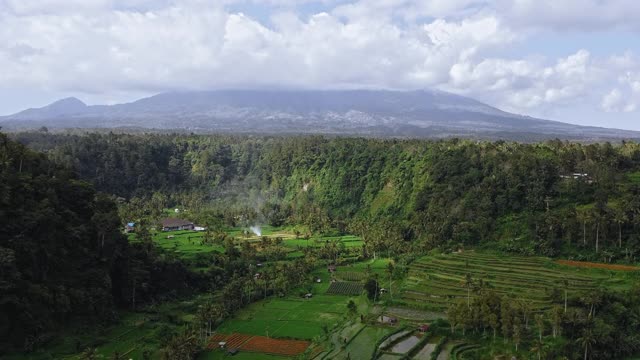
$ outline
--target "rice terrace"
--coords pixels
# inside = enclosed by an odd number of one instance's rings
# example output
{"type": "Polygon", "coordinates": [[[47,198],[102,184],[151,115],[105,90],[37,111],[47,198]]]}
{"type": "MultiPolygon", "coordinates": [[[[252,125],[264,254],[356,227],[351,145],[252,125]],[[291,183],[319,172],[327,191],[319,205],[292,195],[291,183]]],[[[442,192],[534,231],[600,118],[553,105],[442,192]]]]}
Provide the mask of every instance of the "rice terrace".
{"type": "MultiPolygon", "coordinates": [[[[548,309],[551,305],[551,297],[554,290],[576,295],[592,292],[598,287],[609,288],[624,288],[630,286],[632,277],[623,273],[597,272],[565,266],[563,261],[558,265],[546,258],[505,256],[471,252],[425,257],[412,264],[402,290],[402,299],[406,304],[436,310],[445,310],[454,299],[466,299],[471,289],[471,296],[475,296],[476,292],[489,290],[497,294],[523,301],[528,301],[534,309],[548,309]]],[[[601,264],[603,269],[628,270],[628,268],[619,269],[601,264]]]]}

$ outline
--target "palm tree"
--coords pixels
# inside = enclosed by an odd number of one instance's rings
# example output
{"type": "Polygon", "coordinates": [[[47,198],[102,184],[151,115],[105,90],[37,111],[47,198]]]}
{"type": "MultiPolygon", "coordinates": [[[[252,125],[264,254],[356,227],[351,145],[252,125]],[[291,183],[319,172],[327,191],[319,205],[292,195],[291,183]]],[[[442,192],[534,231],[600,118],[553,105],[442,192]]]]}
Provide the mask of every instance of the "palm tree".
{"type": "Polygon", "coordinates": [[[80,356],[81,359],[84,360],[95,360],[97,356],[96,353],[96,349],[92,347],[88,347],[90,348],[85,349],[81,355],[80,356]]]}
{"type": "Polygon", "coordinates": [[[591,318],[595,317],[596,307],[602,303],[602,296],[601,290],[597,290],[597,291],[590,293],[586,295],[581,299],[584,304],[588,306],[589,310],[588,317],[588,319],[593,319],[591,318]]]}
{"type": "Polygon", "coordinates": [[[542,356],[542,354],[544,351],[544,345],[541,340],[535,340],[534,345],[531,349],[531,352],[533,352],[537,353],[538,359],[539,360],[541,360],[542,356]]]}
{"type": "Polygon", "coordinates": [[[513,330],[513,339],[515,346],[516,353],[518,351],[518,347],[521,340],[521,331],[520,326],[516,325],[514,325],[513,330]]]}
{"type": "Polygon", "coordinates": [[[544,330],[544,317],[542,314],[539,314],[535,315],[535,322],[538,329],[539,335],[539,339],[541,343],[544,330]]]}
{"type": "Polygon", "coordinates": [[[458,322],[458,310],[456,305],[454,304],[450,304],[447,311],[447,315],[451,328],[451,333],[453,334],[455,330],[455,328],[458,322]]]}
{"type": "Polygon", "coordinates": [[[493,331],[493,339],[495,342],[496,334],[497,330],[499,326],[499,322],[497,314],[493,313],[489,315],[489,323],[493,331]]]}
{"type": "Polygon", "coordinates": [[[622,245],[622,225],[628,221],[628,218],[623,209],[619,209],[615,211],[614,216],[614,220],[618,226],[618,245],[620,249],[622,245]]]}
{"type": "Polygon", "coordinates": [[[590,215],[588,211],[583,209],[577,209],[576,211],[576,215],[578,219],[578,220],[582,222],[583,234],[583,245],[587,246],[586,245],[586,224],[589,219],[590,221],[590,215]]]}
{"type": "Polygon", "coordinates": [[[392,262],[389,262],[386,270],[389,275],[389,294],[392,301],[393,301],[392,292],[392,279],[394,268],[394,266],[392,262]]]}
{"type": "Polygon", "coordinates": [[[597,254],[599,250],[599,243],[600,229],[601,223],[604,219],[603,215],[598,208],[594,208],[593,210],[592,217],[595,222],[596,226],[596,235],[595,248],[597,254]]]}
{"type": "Polygon", "coordinates": [[[528,323],[530,316],[532,312],[533,311],[531,302],[523,299],[524,300],[519,301],[518,303],[522,312],[523,316],[523,319],[525,323],[525,329],[529,329],[528,323]]]}
{"type": "Polygon", "coordinates": [[[556,338],[559,334],[561,329],[561,325],[563,320],[563,315],[562,310],[559,306],[555,305],[551,310],[551,316],[553,328],[553,337],[556,338]]]}
{"type": "Polygon", "coordinates": [[[470,273],[467,273],[462,283],[465,288],[466,286],[468,295],[467,298],[467,303],[469,310],[470,308],[470,295],[471,289],[473,285],[473,281],[472,277],[470,273]]]}
{"type": "Polygon", "coordinates": [[[585,328],[581,337],[577,339],[578,344],[579,344],[583,347],[584,351],[584,360],[587,360],[588,358],[589,353],[593,346],[596,342],[596,338],[590,328],[585,328]]]}
{"type": "Polygon", "coordinates": [[[563,281],[564,291],[564,313],[568,312],[567,311],[568,290],[569,285],[569,281],[565,278],[563,281]]]}

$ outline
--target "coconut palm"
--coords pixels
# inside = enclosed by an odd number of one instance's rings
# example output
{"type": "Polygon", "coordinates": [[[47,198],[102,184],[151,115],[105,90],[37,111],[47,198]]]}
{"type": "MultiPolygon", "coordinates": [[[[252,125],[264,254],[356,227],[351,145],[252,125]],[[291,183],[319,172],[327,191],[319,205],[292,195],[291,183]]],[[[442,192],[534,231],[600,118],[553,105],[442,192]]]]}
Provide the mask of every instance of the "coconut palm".
{"type": "Polygon", "coordinates": [[[463,288],[464,286],[467,290],[467,306],[470,310],[470,296],[471,290],[473,286],[473,279],[470,273],[467,273],[464,280],[462,282],[463,288]]]}
{"type": "Polygon", "coordinates": [[[618,226],[618,247],[621,248],[622,246],[622,225],[626,223],[628,220],[628,218],[626,214],[623,209],[617,209],[614,213],[614,221],[618,226]]]}
{"type": "Polygon", "coordinates": [[[96,348],[90,347],[86,349],[85,349],[81,355],[80,356],[81,359],[84,360],[93,360],[97,358],[96,352],[96,348]]]}
{"type": "Polygon", "coordinates": [[[593,333],[593,331],[589,328],[585,328],[583,332],[581,337],[577,339],[578,344],[584,349],[584,360],[587,360],[590,352],[595,344],[596,344],[596,338],[593,333]]]}
{"type": "Polygon", "coordinates": [[[392,279],[394,270],[394,266],[392,262],[389,262],[387,267],[386,270],[389,276],[389,293],[391,300],[393,300],[392,291],[392,279]]]}
{"type": "Polygon", "coordinates": [[[563,280],[564,292],[564,313],[568,312],[567,311],[568,290],[569,286],[569,281],[566,279],[563,280]]]}
{"type": "Polygon", "coordinates": [[[537,340],[535,340],[534,345],[531,349],[530,351],[535,353],[537,354],[538,360],[541,360],[543,354],[545,350],[545,346],[543,342],[539,339],[537,340]]]}
{"type": "Polygon", "coordinates": [[[542,339],[542,338],[544,330],[544,318],[543,314],[538,314],[536,315],[535,316],[535,320],[536,326],[538,329],[539,335],[539,339],[541,343],[542,339]]]}
{"type": "Polygon", "coordinates": [[[513,339],[515,346],[516,353],[518,351],[518,347],[521,340],[521,329],[519,325],[514,325],[513,330],[513,339]]]}
{"type": "Polygon", "coordinates": [[[591,219],[591,216],[588,210],[584,209],[577,209],[576,212],[576,216],[579,221],[582,222],[583,236],[583,245],[587,246],[586,245],[586,226],[587,222],[591,219]]]}

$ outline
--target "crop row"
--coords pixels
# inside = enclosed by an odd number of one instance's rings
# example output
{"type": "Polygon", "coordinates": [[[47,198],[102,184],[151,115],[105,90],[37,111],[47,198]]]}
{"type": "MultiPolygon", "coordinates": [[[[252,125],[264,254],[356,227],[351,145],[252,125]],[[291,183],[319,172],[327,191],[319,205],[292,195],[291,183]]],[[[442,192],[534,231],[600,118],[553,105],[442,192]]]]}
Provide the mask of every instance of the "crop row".
{"type": "MultiPolygon", "coordinates": [[[[443,296],[451,295],[456,296],[460,295],[467,296],[467,290],[454,284],[427,282],[418,286],[408,287],[407,289],[420,291],[421,290],[427,293],[437,295],[445,295],[443,296]]],[[[496,288],[491,290],[498,294],[526,294],[529,299],[549,300],[547,295],[543,292],[539,291],[529,291],[525,288],[517,289],[512,289],[496,288]]]]}
{"type": "Polygon", "coordinates": [[[479,349],[480,345],[464,344],[465,343],[454,346],[451,351],[451,359],[454,360],[459,360],[464,358],[464,353],[470,352],[479,349]]]}
{"type": "Polygon", "coordinates": [[[459,266],[436,263],[419,263],[413,265],[412,269],[416,270],[431,271],[453,274],[464,276],[468,273],[479,275],[479,276],[489,278],[493,276],[508,277],[523,279],[524,278],[538,279],[540,281],[552,281],[550,280],[560,281],[567,280],[575,284],[579,283],[590,284],[594,281],[590,278],[584,277],[568,276],[560,272],[538,271],[526,271],[518,269],[504,270],[499,270],[488,268],[479,268],[459,266]]]}
{"type": "Polygon", "coordinates": [[[621,265],[598,263],[586,262],[566,260],[558,260],[557,263],[564,265],[576,267],[593,268],[610,270],[621,271],[640,271],[640,267],[632,266],[621,265]]]}
{"type": "Polygon", "coordinates": [[[508,267],[490,264],[484,265],[469,263],[461,263],[453,261],[445,261],[434,259],[430,261],[423,260],[415,263],[414,265],[418,267],[423,266],[432,266],[434,265],[446,268],[456,269],[460,271],[471,271],[480,272],[480,271],[496,273],[507,274],[515,272],[536,275],[544,274],[549,277],[569,278],[575,281],[590,281],[594,278],[591,277],[573,274],[569,274],[556,270],[540,266],[541,267],[515,267],[517,266],[508,267]]]}
{"type": "Polygon", "coordinates": [[[227,348],[231,349],[239,347],[252,337],[250,335],[236,333],[234,333],[226,339],[226,344],[227,348]]]}
{"type": "MultiPolygon", "coordinates": [[[[562,283],[546,280],[542,278],[537,279],[512,277],[482,277],[485,287],[499,289],[520,289],[541,291],[545,291],[554,287],[563,287],[562,283]]],[[[414,273],[410,273],[409,284],[413,282],[414,284],[430,281],[440,283],[446,283],[461,284],[464,280],[463,276],[454,277],[447,274],[433,273],[428,274],[414,273]]],[[[567,288],[571,291],[587,291],[595,288],[593,284],[576,284],[570,281],[567,288]]],[[[477,277],[473,280],[477,282],[477,277]]]]}
{"type": "Polygon", "coordinates": [[[307,341],[283,339],[277,339],[260,336],[253,336],[240,347],[240,350],[285,356],[297,356],[305,352],[311,343],[307,341]]]}
{"type": "MultiPolygon", "coordinates": [[[[596,287],[593,278],[581,275],[567,274],[552,268],[553,264],[545,258],[535,258],[528,260],[521,258],[514,264],[499,258],[481,255],[476,257],[469,255],[456,254],[445,256],[427,257],[417,261],[412,265],[403,287],[402,298],[405,302],[423,306],[428,305],[439,308],[447,308],[452,299],[462,299],[467,297],[467,289],[463,286],[467,273],[471,275],[476,285],[479,279],[484,279],[485,288],[490,289],[496,293],[530,301],[533,308],[538,310],[550,307],[551,303],[549,290],[555,287],[562,288],[564,279],[568,281],[568,289],[571,293],[588,291],[596,287]]],[[[472,297],[477,296],[472,293],[472,297]]]]}
{"type": "Polygon", "coordinates": [[[336,276],[342,280],[347,281],[361,281],[365,278],[365,274],[361,272],[345,271],[344,272],[340,271],[336,273],[336,276]]]}
{"type": "Polygon", "coordinates": [[[355,282],[334,282],[330,284],[328,291],[327,289],[327,294],[340,295],[347,295],[356,296],[361,294],[363,290],[363,284],[355,282]]]}
{"type": "Polygon", "coordinates": [[[496,255],[484,253],[472,252],[463,252],[447,255],[438,255],[438,257],[453,257],[467,259],[475,261],[488,261],[497,262],[520,263],[537,263],[541,264],[547,262],[549,259],[542,257],[531,257],[511,256],[505,257],[502,255],[496,255]]]}

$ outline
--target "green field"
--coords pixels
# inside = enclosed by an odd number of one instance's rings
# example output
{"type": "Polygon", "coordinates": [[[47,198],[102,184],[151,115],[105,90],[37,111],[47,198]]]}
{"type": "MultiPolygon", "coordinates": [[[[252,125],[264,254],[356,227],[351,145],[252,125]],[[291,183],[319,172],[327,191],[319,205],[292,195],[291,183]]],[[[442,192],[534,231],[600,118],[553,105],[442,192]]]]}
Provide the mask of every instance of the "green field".
{"type": "Polygon", "coordinates": [[[312,238],[307,240],[303,239],[289,238],[285,238],[284,242],[283,242],[285,246],[294,248],[301,247],[319,247],[323,246],[327,242],[331,242],[336,241],[344,244],[346,248],[353,247],[357,247],[362,246],[363,242],[359,237],[352,235],[345,235],[343,236],[320,236],[312,238]]]}
{"type": "Polygon", "coordinates": [[[359,297],[349,297],[337,295],[325,295],[330,283],[329,275],[325,269],[321,268],[314,272],[313,277],[322,279],[322,283],[314,283],[311,287],[312,299],[304,299],[297,296],[297,292],[285,298],[272,298],[254,303],[239,312],[231,319],[224,322],[216,331],[223,333],[231,333],[236,332],[256,335],[276,337],[285,337],[308,340],[323,334],[323,325],[330,329],[344,321],[349,300],[359,301],[359,297]]]}
{"type": "Polygon", "coordinates": [[[288,298],[284,299],[271,299],[253,304],[242,310],[233,318],[223,323],[216,331],[229,334],[234,332],[280,338],[293,338],[309,340],[323,333],[322,327],[326,326],[330,329],[342,322],[347,309],[348,300],[340,296],[316,295],[311,299],[288,298]]]}
{"type": "MultiPolygon", "coordinates": [[[[224,250],[223,246],[215,244],[207,244],[202,241],[204,234],[203,232],[189,231],[172,231],[170,232],[157,232],[152,234],[152,238],[155,244],[163,249],[174,253],[181,258],[186,259],[194,259],[197,255],[215,252],[223,252],[224,250]]],[[[129,241],[133,242],[137,241],[135,235],[136,234],[128,234],[129,241]]]]}
{"type": "Polygon", "coordinates": [[[402,301],[408,305],[436,310],[445,310],[454,299],[467,299],[467,290],[464,286],[464,279],[469,273],[477,287],[481,278],[484,283],[484,287],[497,293],[518,299],[530,301],[534,309],[544,309],[549,307],[551,303],[549,291],[555,288],[564,291],[563,282],[568,280],[568,294],[573,295],[584,293],[600,287],[617,288],[627,288],[633,275],[629,273],[568,267],[555,264],[550,259],[541,257],[517,257],[475,252],[467,252],[444,255],[425,256],[412,264],[407,278],[402,287],[402,301]]]}
{"type": "MultiPolygon", "coordinates": [[[[182,231],[162,232],[152,232],[152,239],[158,246],[167,251],[172,252],[182,259],[191,260],[195,258],[199,255],[214,252],[224,252],[224,247],[219,244],[208,244],[203,242],[204,232],[188,231],[182,231]]],[[[353,235],[335,236],[323,236],[317,235],[308,239],[296,238],[294,232],[287,228],[282,228],[267,226],[261,227],[261,235],[274,239],[278,237],[283,239],[282,245],[287,253],[287,258],[292,259],[303,255],[301,249],[307,247],[320,247],[329,242],[338,242],[343,244],[347,248],[354,248],[362,246],[363,242],[359,237],[353,235]]],[[[261,237],[252,233],[245,235],[249,228],[238,227],[226,229],[224,232],[239,241],[247,241],[259,244],[261,237]]],[[[136,242],[136,235],[133,233],[128,235],[129,241],[136,242]]]]}

